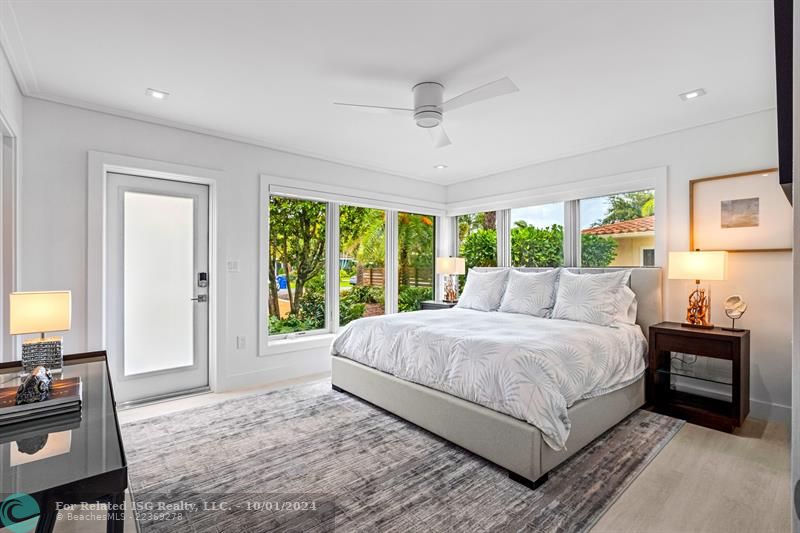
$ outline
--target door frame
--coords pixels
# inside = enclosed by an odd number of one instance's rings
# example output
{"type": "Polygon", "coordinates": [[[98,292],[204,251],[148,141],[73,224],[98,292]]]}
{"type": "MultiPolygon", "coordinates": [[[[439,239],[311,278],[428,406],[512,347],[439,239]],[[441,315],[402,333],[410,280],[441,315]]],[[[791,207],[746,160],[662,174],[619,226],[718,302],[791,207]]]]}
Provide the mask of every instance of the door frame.
{"type": "Polygon", "coordinates": [[[88,213],[87,254],[87,289],[86,334],[88,350],[105,350],[107,346],[107,218],[107,194],[108,173],[118,173],[204,185],[209,188],[208,234],[209,268],[208,349],[208,369],[209,387],[212,392],[217,390],[219,368],[217,354],[218,293],[217,252],[217,228],[218,214],[217,181],[224,174],[218,170],[189,166],[98,151],[88,151],[88,194],[87,209],[88,213]]]}

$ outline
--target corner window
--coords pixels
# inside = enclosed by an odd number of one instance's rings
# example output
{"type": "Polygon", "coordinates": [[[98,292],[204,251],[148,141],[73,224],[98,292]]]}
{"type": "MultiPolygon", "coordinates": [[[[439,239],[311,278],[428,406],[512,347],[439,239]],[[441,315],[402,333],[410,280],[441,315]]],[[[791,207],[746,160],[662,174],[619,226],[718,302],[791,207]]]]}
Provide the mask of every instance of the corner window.
{"type": "Polygon", "coordinates": [[[555,267],[564,265],[564,203],[555,203],[511,210],[511,265],[517,267],[555,267]]]}
{"type": "Polygon", "coordinates": [[[403,312],[420,310],[422,301],[433,299],[434,293],[435,239],[435,217],[413,213],[399,212],[397,221],[398,239],[397,257],[398,261],[398,311],[403,312]]]}
{"type": "Polygon", "coordinates": [[[655,266],[655,190],[643,190],[580,200],[581,254],[581,267],[628,267],[655,266]]]}
{"type": "Polygon", "coordinates": [[[457,218],[458,234],[458,255],[464,258],[467,270],[473,267],[492,267],[497,266],[497,211],[491,211],[462,215],[457,218]]]}
{"type": "Polygon", "coordinates": [[[274,196],[269,198],[269,236],[268,329],[269,335],[282,335],[326,329],[326,222],[327,204],[322,202],[274,196]]]}

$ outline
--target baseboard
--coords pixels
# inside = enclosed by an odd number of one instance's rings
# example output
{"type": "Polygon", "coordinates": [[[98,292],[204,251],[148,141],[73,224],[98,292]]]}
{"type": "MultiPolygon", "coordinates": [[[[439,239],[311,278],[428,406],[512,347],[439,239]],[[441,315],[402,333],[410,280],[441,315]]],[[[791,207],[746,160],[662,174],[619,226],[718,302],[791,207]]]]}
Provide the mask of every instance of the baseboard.
{"type": "MultiPolygon", "coordinates": [[[[788,427],[791,423],[791,407],[786,405],[772,403],[752,398],[750,400],[750,417],[759,419],[785,423],[788,427]]],[[[710,387],[699,385],[682,380],[678,385],[678,389],[684,391],[726,401],[730,401],[731,397],[730,393],[723,392],[710,387]]]]}

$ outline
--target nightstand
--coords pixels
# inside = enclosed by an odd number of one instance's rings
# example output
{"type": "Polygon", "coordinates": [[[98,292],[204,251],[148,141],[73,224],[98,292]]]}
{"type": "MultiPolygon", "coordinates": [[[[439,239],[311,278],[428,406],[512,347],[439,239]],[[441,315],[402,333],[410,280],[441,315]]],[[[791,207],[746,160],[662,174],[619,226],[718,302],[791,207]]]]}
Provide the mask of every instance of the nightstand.
{"type": "Polygon", "coordinates": [[[710,329],[698,329],[685,327],[678,323],[664,322],[649,328],[649,367],[647,373],[647,399],[656,411],[683,419],[696,424],[728,432],[741,425],[749,413],[749,362],[750,330],[727,331],[717,327],[710,329]],[[682,376],[688,382],[708,382],[723,385],[731,390],[731,402],[671,389],[672,376],[682,376]],[[679,369],[672,367],[672,352],[695,355],[729,361],[731,365],[730,372],[719,375],[692,369],[691,365],[679,365],[679,369]]]}
{"type": "Polygon", "coordinates": [[[430,310],[449,309],[455,306],[458,302],[450,302],[427,300],[429,301],[421,301],[421,310],[430,310]]]}

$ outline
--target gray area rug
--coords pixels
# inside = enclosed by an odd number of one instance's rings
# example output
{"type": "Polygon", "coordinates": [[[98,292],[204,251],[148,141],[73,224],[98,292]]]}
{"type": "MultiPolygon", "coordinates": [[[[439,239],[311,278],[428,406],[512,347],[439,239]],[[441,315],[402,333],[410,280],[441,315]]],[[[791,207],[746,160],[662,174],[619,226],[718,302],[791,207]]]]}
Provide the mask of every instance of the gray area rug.
{"type": "Polygon", "coordinates": [[[415,426],[347,394],[332,391],[329,382],[323,381],[131,423],[122,428],[129,467],[130,482],[141,532],[169,532],[361,531],[587,531],[684,424],[681,420],[639,410],[554,471],[547,482],[535,492],[509,479],[502,469],[415,426]]]}

